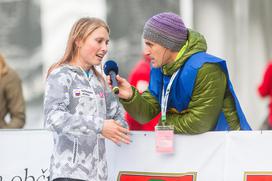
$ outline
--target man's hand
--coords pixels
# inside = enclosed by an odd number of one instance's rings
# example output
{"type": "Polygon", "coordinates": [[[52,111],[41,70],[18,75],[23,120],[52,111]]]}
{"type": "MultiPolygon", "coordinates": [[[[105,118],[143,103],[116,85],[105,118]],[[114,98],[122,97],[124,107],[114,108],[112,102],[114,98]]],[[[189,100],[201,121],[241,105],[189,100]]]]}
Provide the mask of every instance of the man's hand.
{"type": "MultiPolygon", "coordinates": [[[[133,93],[132,88],[130,84],[126,79],[121,77],[122,76],[117,75],[116,78],[118,82],[119,92],[118,96],[123,99],[128,100],[132,98],[133,93]]],[[[110,76],[107,76],[107,81],[111,89],[112,89],[110,78],[110,76]]]]}

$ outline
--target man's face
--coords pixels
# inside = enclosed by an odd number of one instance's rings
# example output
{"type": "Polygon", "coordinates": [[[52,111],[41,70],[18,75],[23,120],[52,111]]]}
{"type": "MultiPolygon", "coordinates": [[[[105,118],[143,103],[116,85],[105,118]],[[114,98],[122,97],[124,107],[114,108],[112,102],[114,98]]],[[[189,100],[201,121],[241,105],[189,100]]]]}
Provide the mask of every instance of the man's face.
{"type": "Polygon", "coordinates": [[[166,64],[169,63],[171,55],[171,51],[168,49],[164,47],[157,43],[145,39],[144,41],[145,43],[144,50],[144,54],[149,56],[151,58],[151,62],[152,66],[156,68],[161,67],[166,64]]]}

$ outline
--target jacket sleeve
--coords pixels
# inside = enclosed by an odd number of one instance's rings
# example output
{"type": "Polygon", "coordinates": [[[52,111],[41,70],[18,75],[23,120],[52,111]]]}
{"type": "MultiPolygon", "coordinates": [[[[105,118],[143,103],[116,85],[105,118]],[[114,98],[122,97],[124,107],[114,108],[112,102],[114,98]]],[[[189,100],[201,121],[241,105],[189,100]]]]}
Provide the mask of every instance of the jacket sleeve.
{"type": "Polygon", "coordinates": [[[102,129],[103,122],[102,118],[81,115],[77,115],[71,114],[68,108],[70,101],[70,86],[73,80],[72,75],[65,72],[61,70],[56,70],[52,72],[48,77],[46,83],[44,102],[44,109],[45,127],[53,131],[72,134],[87,134],[100,133],[102,129]]]}
{"type": "Polygon", "coordinates": [[[115,97],[115,96],[109,88],[110,87],[106,87],[105,93],[106,105],[106,119],[113,119],[121,124],[123,127],[128,128],[128,125],[124,118],[124,116],[125,112],[123,107],[120,103],[117,97],[115,97]]]}
{"type": "Polygon", "coordinates": [[[133,93],[133,97],[129,100],[120,99],[120,101],[123,105],[126,111],[138,122],[142,124],[148,123],[148,122],[160,113],[161,109],[160,110],[160,105],[156,98],[153,96],[152,95],[148,90],[142,93],[142,95],[137,91],[135,87],[132,87],[133,93]]]}
{"type": "Polygon", "coordinates": [[[6,124],[4,128],[22,128],[25,124],[25,102],[23,97],[22,84],[21,80],[17,74],[12,70],[10,70],[8,75],[9,79],[8,81],[7,79],[7,84],[5,90],[5,94],[7,98],[8,109],[10,114],[11,119],[9,123],[6,124]]]}

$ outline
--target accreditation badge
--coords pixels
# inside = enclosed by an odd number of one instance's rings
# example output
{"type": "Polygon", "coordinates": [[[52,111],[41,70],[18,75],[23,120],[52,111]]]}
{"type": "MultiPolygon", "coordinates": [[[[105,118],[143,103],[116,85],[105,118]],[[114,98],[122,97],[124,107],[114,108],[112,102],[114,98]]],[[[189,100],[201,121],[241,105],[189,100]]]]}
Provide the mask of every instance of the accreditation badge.
{"type": "Polygon", "coordinates": [[[174,151],[174,126],[172,125],[162,126],[157,125],[155,128],[155,137],[156,151],[159,153],[173,153],[174,151]]]}

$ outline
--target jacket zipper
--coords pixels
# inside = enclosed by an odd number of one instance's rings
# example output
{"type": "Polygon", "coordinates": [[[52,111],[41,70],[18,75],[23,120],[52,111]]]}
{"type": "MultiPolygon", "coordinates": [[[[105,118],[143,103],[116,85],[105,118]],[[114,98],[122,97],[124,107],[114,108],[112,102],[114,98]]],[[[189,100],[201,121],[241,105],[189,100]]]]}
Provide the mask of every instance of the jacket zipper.
{"type": "Polygon", "coordinates": [[[78,138],[74,138],[74,142],[73,151],[73,163],[75,163],[78,150],[78,138]]]}

